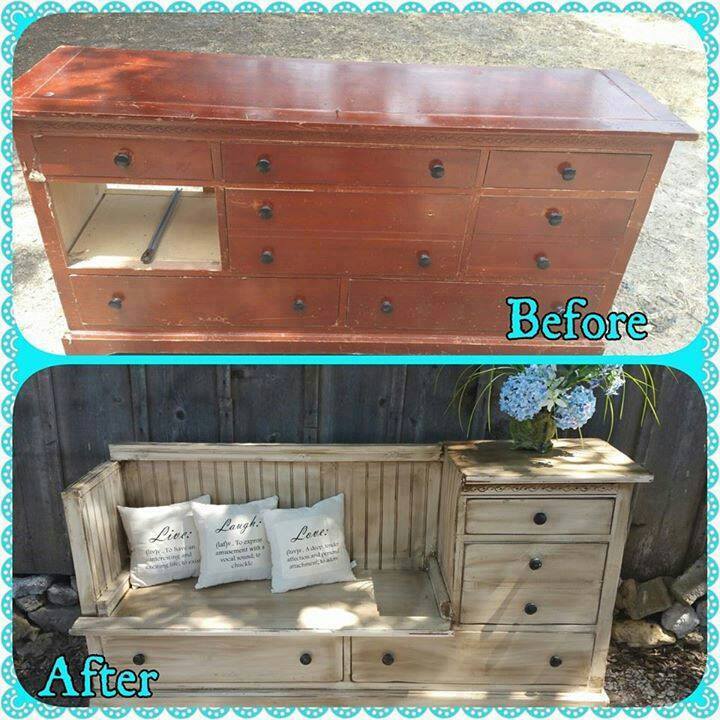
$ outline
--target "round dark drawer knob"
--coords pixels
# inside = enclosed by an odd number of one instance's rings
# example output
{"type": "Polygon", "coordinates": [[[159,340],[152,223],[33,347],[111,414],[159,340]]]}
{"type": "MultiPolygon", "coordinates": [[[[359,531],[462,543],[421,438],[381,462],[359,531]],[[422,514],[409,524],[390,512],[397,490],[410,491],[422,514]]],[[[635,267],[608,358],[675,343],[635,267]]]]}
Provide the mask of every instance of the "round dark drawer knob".
{"type": "Polygon", "coordinates": [[[107,303],[109,307],[115,310],[119,310],[122,308],[123,300],[121,297],[115,296],[107,303]]]}
{"type": "Polygon", "coordinates": [[[555,210],[551,210],[546,215],[548,222],[551,226],[557,226],[561,224],[563,220],[563,215],[559,211],[555,210]]]}
{"type": "Polygon", "coordinates": [[[393,305],[391,301],[389,300],[383,300],[380,307],[382,313],[389,314],[393,312],[393,305]]]}
{"type": "Polygon", "coordinates": [[[566,166],[561,169],[561,176],[564,181],[571,181],[575,178],[576,174],[576,170],[570,166],[566,166]]]}
{"type": "Polygon", "coordinates": [[[533,520],[534,524],[539,525],[544,525],[547,521],[547,515],[543,512],[538,512],[533,516],[533,520]]]}
{"type": "Polygon", "coordinates": [[[146,656],[142,653],[138,653],[133,656],[132,660],[135,665],[144,665],[146,661],[146,656]]]}
{"type": "Polygon", "coordinates": [[[293,309],[297,312],[301,312],[305,310],[306,308],[306,304],[304,300],[300,298],[296,298],[293,303],[293,309]]]}
{"type": "Polygon", "coordinates": [[[443,163],[438,160],[434,160],[430,165],[430,173],[433,178],[438,179],[442,178],[445,173],[445,169],[443,163]]]}
{"type": "Polygon", "coordinates": [[[426,252],[421,252],[418,256],[418,263],[420,267],[429,267],[431,264],[431,256],[426,252]]]}
{"type": "Polygon", "coordinates": [[[537,570],[541,568],[543,564],[541,559],[539,558],[532,558],[529,562],[529,566],[531,570],[537,570]]]}
{"type": "Polygon", "coordinates": [[[273,207],[269,203],[265,203],[259,208],[258,213],[261,219],[268,220],[273,217],[273,207]]]}
{"type": "Polygon", "coordinates": [[[538,269],[545,270],[549,268],[551,264],[549,259],[545,256],[540,256],[536,258],[536,265],[538,269]]]}
{"type": "Polygon", "coordinates": [[[534,615],[537,611],[538,610],[537,605],[531,602],[528,603],[524,605],[524,612],[528,615],[534,615]]]}
{"type": "Polygon", "coordinates": [[[389,666],[393,665],[395,661],[395,658],[393,654],[389,652],[383,654],[381,660],[384,665],[389,666]]]}
{"type": "Polygon", "coordinates": [[[305,666],[311,664],[312,660],[312,656],[311,654],[306,652],[306,653],[301,654],[300,658],[299,659],[301,664],[305,666]]]}
{"type": "Polygon", "coordinates": [[[130,152],[122,150],[116,154],[113,161],[115,165],[121,168],[127,168],[131,165],[132,159],[130,152]]]}
{"type": "Polygon", "coordinates": [[[552,655],[549,661],[550,666],[556,668],[562,665],[562,658],[556,655],[552,655]]]}
{"type": "Polygon", "coordinates": [[[256,168],[259,172],[264,174],[269,172],[271,168],[271,163],[269,158],[265,157],[260,157],[256,163],[256,168]]]}
{"type": "Polygon", "coordinates": [[[266,264],[271,264],[274,260],[274,255],[272,250],[267,249],[262,251],[260,255],[260,259],[261,263],[266,264]]]}

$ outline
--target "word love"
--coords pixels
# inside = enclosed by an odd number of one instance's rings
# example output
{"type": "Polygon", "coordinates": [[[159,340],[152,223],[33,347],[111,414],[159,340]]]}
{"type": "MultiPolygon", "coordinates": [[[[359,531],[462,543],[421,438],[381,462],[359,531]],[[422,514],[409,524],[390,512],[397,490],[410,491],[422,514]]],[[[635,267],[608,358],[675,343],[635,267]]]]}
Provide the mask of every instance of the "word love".
{"type": "Polygon", "coordinates": [[[112,698],[116,697],[129,698],[133,697],[146,698],[152,697],[150,682],[159,680],[159,672],[155,670],[141,670],[136,673],[129,669],[118,670],[108,665],[106,659],[100,655],[88,655],[80,672],[77,688],[69,671],[65,657],[61,656],[56,659],[51,669],[44,687],[37,695],[42,698],[69,697],[95,698],[99,694],[102,698],[112,698]],[[98,693],[93,690],[93,678],[97,679],[98,693]],[[54,692],[53,687],[58,682],[60,686],[60,692],[54,692]]]}
{"type": "Polygon", "coordinates": [[[329,535],[329,529],[325,528],[316,530],[309,530],[308,526],[304,525],[300,530],[296,536],[290,538],[290,542],[297,542],[301,540],[323,537],[329,535]]]}
{"type": "Polygon", "coordinates": [[[581,339],[615,341],[621,339],[621,331],[624,329],[628,337],[634,340],[644,340],[648,333],[642,328],[648,324],[647,316],[640,312],[627,313],[611,311],[606,316],[593,312],[583,314],[577,309],[587,307],[588,299],[581,297],[574,297],[569,299],[564,307],[539,317],[539,306],[537,301],[530,297],[507,297],[506,302],[510,308],[510,330],[506,335],[508,340],[534,339],[539,335],[549,340],[576,340],[581,339]]]}

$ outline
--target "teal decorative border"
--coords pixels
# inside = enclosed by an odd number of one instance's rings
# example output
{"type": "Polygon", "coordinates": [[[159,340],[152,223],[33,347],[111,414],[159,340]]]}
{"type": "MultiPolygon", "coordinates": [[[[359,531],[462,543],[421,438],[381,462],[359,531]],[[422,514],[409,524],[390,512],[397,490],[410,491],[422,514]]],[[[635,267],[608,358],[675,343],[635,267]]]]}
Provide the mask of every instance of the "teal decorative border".
{"type": "MultiPolygon", "coordinates": [[[[719,50],[716,34],[720,17],[715,5],[702,1],[688,5],[664,1],[654,8],[643,2],[631,2],[623,6],[605,0],[589,7],[580,2],[533,2],[526,6],[513,0],[492,5],[474,0],[462,6],[448,0],[441,0],[428,7],[414,0],[399,3],[374,0],[363,8],[349,0],[342,0],[329,7],[315,0],[303,2],[276,0],[266,5],[247,0],[231,6],[219,0],[210,0],[201,4],[184,0],[171,2],[141,1],[133,7],[120,0],[110,0],[102,4],[79,0],[66,7],[64,3],[52,0],[33,5],[27,2],[7,2],[0,15],[4,33],[0,52],[4,69],[1,82],[5,100],[0,111],[0,120],[6,131],[0,146],[4,165],[0,179],[2,199],[0,218],[7,229],[0,243],[0,251],[7,262],[1,270],[0,315],[5,327],[0,342],[6,361],[0,373],[0,381],[6,393],[0,405],[0,444],[5,457],[0,476],[7,491],[0,504],[0,552],[3,587],[2,612],[7,622],[2,629],[0,682],[2,711],[10,718],[73,716],[79,718],[102,716],[113,719],[134,715],[140,718],[188,718],[197,714],[211,719],[228,716],[286,718],[291,716],[353,718],[417,718],[422,716],[483,718],[489,716],[546,718],[551,716],[612,718],[617,716],[674,718],[683,715],[708,719],[719,710],[718,681],[720,666],[718,662],[718,550],[720,543],[716,522],[719,508],[715,487],[718,481],[719,407],[717,398],[720,375],[715,360],[720,340],[714,329],[718,318],[717,288],[720,279],[715,262],[719,241],[713,229],[718,219],[718,139],[714,131],[718,121],[718,107],[715,100],[719,83],[716,67],[719,50]],[[669,362],[694,377],[703,390],[708,410],[708,587],[708,619],[708,662],[702,682],[689,697],[675,705],[657,708],[395,708],[65,708],[42,704],[27,694],[16,678],[12,655],[12,408],[21,382],[41,367],[70,361],[36,351],[25,342],[14,321],[12,307],[12,170],[13,148],[11,132],[12,61],[17,40],[24,30],[38,18],[65,13],[195,13],[520,13],[655,13],[675,16],[690,24],[702,39],[708,63],[708,271],[708,317],[697,340],[680,353],[651,359],[658,362],[669,362]]],[[[447,362],[448,358],[359,358],[291,358],[289,362],[447,362]]],[[[283,362],[289,359],[269,357],[249,362],[283,362]]],[[[96,363],[120,362],[111,358],[91,358],[96,363]]],[[[140,357],[140,362],[158,362],[156,357],[140,357]]],[[[198,362],[198,358],[183,358],[181,362],[198,362]]],[[[178,362],[163,357],[162,363],[178,362]]]]}

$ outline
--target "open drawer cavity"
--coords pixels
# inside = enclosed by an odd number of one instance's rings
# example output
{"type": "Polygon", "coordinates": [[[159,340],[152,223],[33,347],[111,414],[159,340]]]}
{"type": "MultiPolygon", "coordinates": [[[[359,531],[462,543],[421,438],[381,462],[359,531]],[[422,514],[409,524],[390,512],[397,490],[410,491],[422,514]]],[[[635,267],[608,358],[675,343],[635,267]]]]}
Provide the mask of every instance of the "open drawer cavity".
{"type": "Polygon", "coordinates": [[[111,615],[104,617],[82,617],[75,623],[73,634],[97,634],[106,636],[195,634],[220,635],[334,634],[346,636],[383,635],[452,635],[450,619],[444,616],[443,588],[436,587],[434,573],[421,570],[377,570],[357,573],[356,581],[315,586],[273,595],[267,581],[233,583],[200,590],[194,590],[195,578],[162,585],[128,590],[111,615]]]}
{"type": "Polygon", "coordinates": [[[75,271],[102,269],[129,270],[212,271],[221,269],[220,248],[215,190],[208,191],[200,187],[177,187],[66,182],[52,181],[48,186],[57,227],[66,251],[68,266],[75,271]]]}

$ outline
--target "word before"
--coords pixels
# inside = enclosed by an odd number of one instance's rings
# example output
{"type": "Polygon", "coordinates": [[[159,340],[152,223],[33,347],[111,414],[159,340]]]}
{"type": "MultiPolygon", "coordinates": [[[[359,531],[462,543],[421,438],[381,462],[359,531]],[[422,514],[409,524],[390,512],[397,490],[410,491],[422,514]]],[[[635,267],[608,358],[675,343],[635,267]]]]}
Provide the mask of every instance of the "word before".
{"type": "Polygon", "coordinates": [[[569,299],[564,307],[539,317],[539,306],[536,299],[529,297],[508,297],[505,302],[510,308],[510,331],[505,335],[508,340],[532,339],[540,335],[549,340],[562,340],[566,341],[579,339],[616,341],[622,338],[621,331],[623,327],[628,337],[634,340],[644,340],[648,333],[641,328],[649,323],[646,315],[640,312],[629,313],[610,311],[606,317],[593,311],[584,315],[575,308],[586,308],[589,300],[582,297],[574,297],[569,299]]]}

